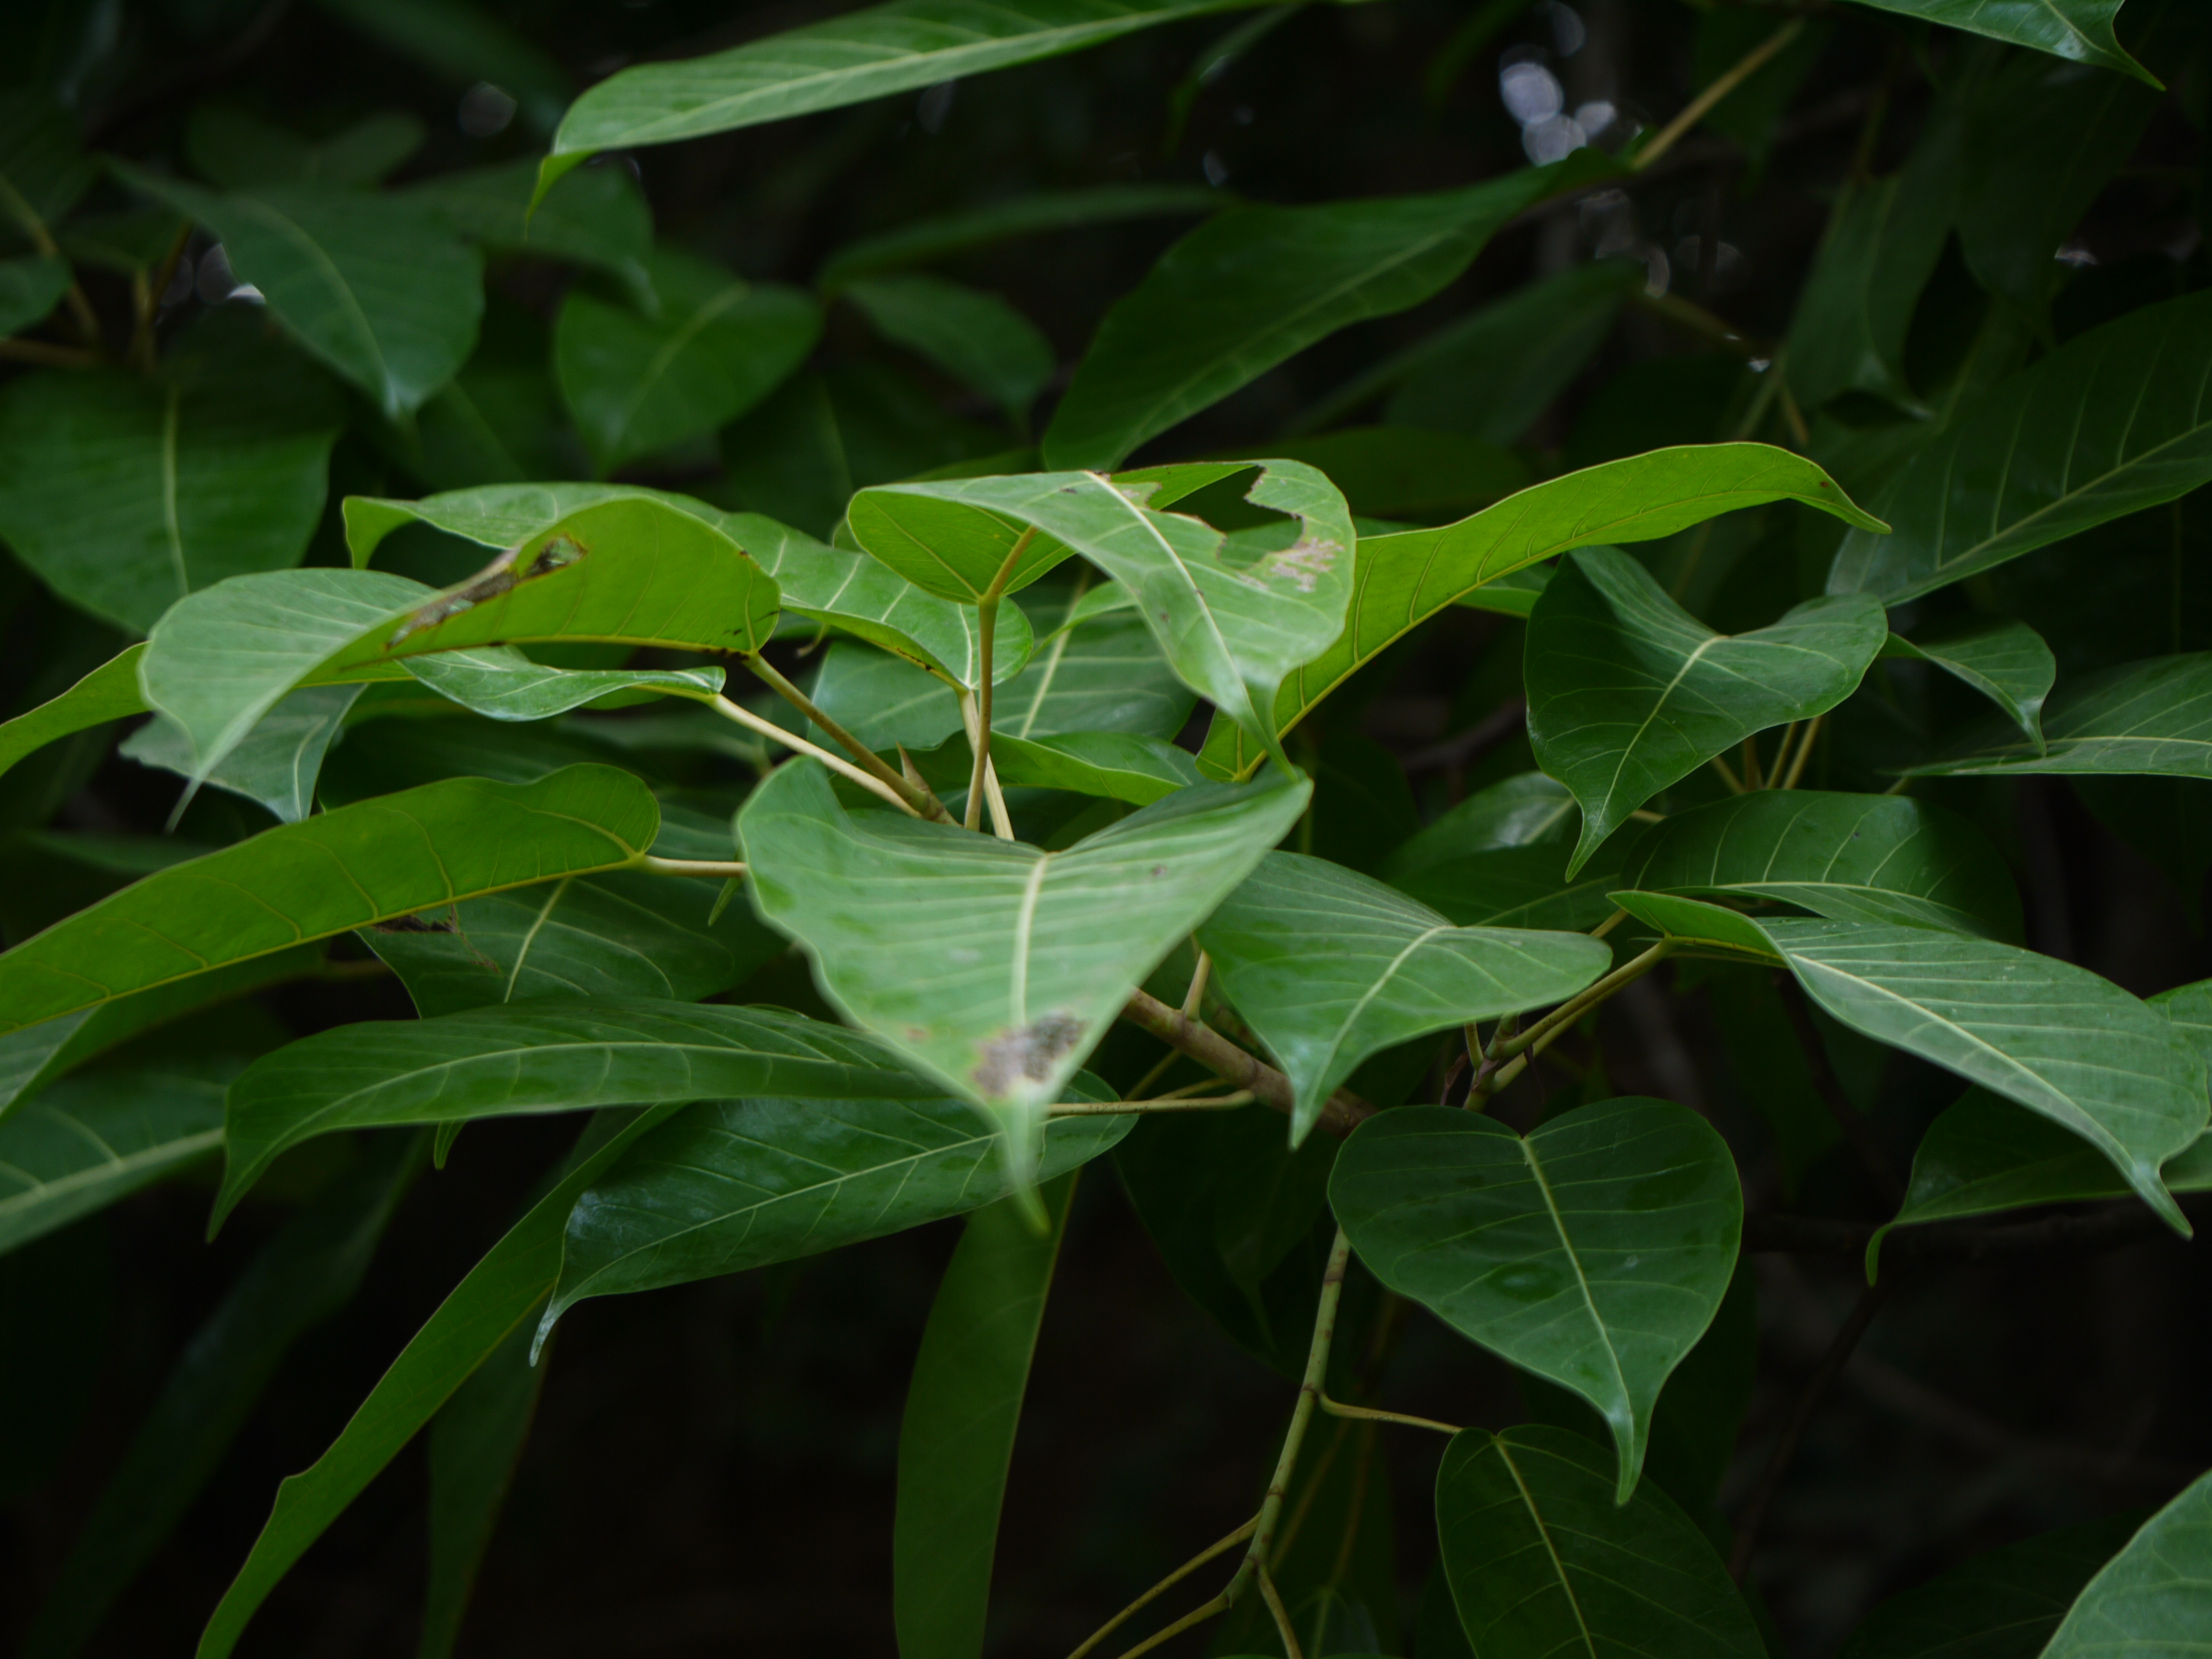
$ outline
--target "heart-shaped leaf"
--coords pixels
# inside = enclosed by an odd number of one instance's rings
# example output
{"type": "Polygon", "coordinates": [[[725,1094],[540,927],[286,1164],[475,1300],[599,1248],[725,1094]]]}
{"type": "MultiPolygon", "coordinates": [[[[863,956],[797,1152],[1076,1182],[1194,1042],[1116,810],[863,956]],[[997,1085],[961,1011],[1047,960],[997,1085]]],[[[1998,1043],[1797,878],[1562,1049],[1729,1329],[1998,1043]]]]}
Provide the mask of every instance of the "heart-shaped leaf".
{"type": "MultiPolygon", "coordinates": [[[[1391,645],[1442,610],[1544,560],[1577,548],[1662,538],[1733,510],[1783,500],[1802,501],[1851,523],[1881,529],[1881,522],[1859,511],[1821,469],[1790,452],[1759,444],[1730,443],[1662,449],[1597,465],[1538,484],[1466,519],[1440,527],[1362,538],[1357,546],[1348,624],[1333,644],[1290,677],[1276,699],[1274,729],[1285,734],[1324,697],[1391,645]]],[[[1201,754],[1201,769],[1216,776],[1247,775],[1258,766],[1265,750],[1228,723],[1216,722],[1201,754]]],[[[1511,612],[1526,615],[1525,594],[1516,594],[1511,612]]]]}
{"type": "Polygon", "coordinates": [[[2043,1651],[2041,1659],[2097,1659],[2118,1654],[2134,1659],[2185,1659],[2203,1647],[2204,1632],[2212,1626],[2212,1473],[2201,1476],[2149,1519],[2084,1587],[2043,1651]]]}
{"type": "Polygon", "coordinates": [[[1767,1650],[1753,1616],[1705,1534],[1671,1500],[1649,1483],[1616,1505],[1599,1447],[1570,1430],[1531,1425],[1494,1434],[1471,1429],[1453,1437],[1437,1473],[1437,1513],[1442,1564],[1469,1647],[1479,1656],[1539,1655],[1603,1659],[1615,1654],[1656,1659],[1762,1659],[1767,1650]]]}
{"type": "Polygon", "coordinates": [[[1304,779],[1280,774],[1243,789],[1207,786],[1181,791],[1058,854],[839,804],[821,767],[804,761],[779,769],[749,799],[738,818],[753,902],[763,918],[806,945],[824,994],[840,1011],[1001,1121],[1017,1170],[1031,1164],[1042,1113],[1152,967],[1208,915],[1298,817],[1311,792],[1304,779]],[[927,975],[912,971],[922,958],[934,964],[927,975]]]}
{"type": "Polygon", "coordinates": [[[1511,1362],[1582,1396],[1607,1420],[1619,1455],[1614,1501],[1626,1504],[1638,1485],[1653,1408],[1668,1376],[1703,1335],[1729,1286],[1741,1235],[1743,1198],[1728,1146],[1693,1110],[1672,1102],[1624,1097],[1555,1116],[1524,1139],[1490,1117],[1440,1108],[1406,1107],[1368,1119],[1343,1146],[1330,1180],[1330,1200],[1359,1258],[1385,1285],[1425,1305],[1462,1334],[1511,1362]]]}
{"type": "Polygon", "coordinates": [[[1330,1095],[1370,1054],[1431,1032],[1563,1001],[1602,975],[1612,963],[1609,946],[1579,934],[1461,927],[1380,883],[1322,860],[1279,852],[1267,856],[1197,933],[1238,1013],[1266,1044],[1294,1085],[1291,1142],[1303,1141],[1330,1095]]]}
{"type": "Polygon", "coordinates": [[[223,1103],[228,1076],[155,1066],[102,1071],[63,1080],[40,1091],[0,1123],[0,1253],[15,1249],[217,1152],[223,1143],[223,1103]]]}
{"type": "Polygon", "coordinates": [[[2057,663],[2050,647],[2033,629],[2018,621],[2003,620],[1916,642],[1893,633],[1883,654],[1928,661],[1992,700],[2016,724],[2040,754],[2045,745],[2039,715],[2057,677],[2057,663]]]}
{"type": "Polygon", "coordinates": [[[1832,596],[1799,605],[1767,628],[1734,636],[1715,634],[1682,610],[1639,562],[1611,549],[1589,547],[1565,562],[1530,614],[1526,665],[1529,736],[1540,765],[1571,789],[1584,814],[1570,875],[1650,797],[1759,731],[1824,714],[1850,695],[1888,635],[1882,606],[1865,595],[1832,596]]]}
{"type": "Polygon", "coordinates": [[[2012,742],[1981,748],[1965,756],[1912,769],[1922,775],[2059,774],[2149,775],[2191,778],[2212,777],[2212,653],[2154,658],[2092,675],[2056,697],[2041,723],[2041,742],[2012,742]]]}
{"type": "Polygon", "coordinates": [[[1647,830],[1632,847],[1616,884],[1630,889],[1793,904],[1833,920],[1902,923],[2018,941],[2022,929],[2018,891],[2002,857],[1971,822],[1945,809],[1902,797],[1760,790],[1693,808],[1647,830]]]}

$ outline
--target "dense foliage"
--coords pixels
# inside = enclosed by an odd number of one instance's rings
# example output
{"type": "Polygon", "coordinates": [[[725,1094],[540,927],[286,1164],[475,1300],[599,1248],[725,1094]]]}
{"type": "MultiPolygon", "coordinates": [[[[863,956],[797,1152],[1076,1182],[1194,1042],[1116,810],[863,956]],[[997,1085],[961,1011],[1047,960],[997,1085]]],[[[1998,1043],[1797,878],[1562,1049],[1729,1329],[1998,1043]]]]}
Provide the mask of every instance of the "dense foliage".
{"type": "MultiPolygon", "coordinates": [[[[677,1412],[628,1351],[656,1320],[755,1268],[763,1352],[784,1312],[896,1370],[889,1547],[789,1526],[814,1565],[811,1611],[653,1631],[589,1565],[516,1581],[599,1620],[574,1651],[1162,1652],[1489,1658],[2183,1655],[2212,1632],[2212,1495],[2195,1195],[2212,1190],[2212,999],[2197,903],[2212,849],[2212,624],[2199,572],[2212,454],[2212,296],[2201,234],[2212,10],[2192,0],[1394,1],[1239,10],[1236,0],[933,0],[763,9],[49,0],[0,21],[0,535],[8,550],[0,1035],[0,1496],[21,1499],[6,1623],[21,1651],[567,1651],[552,1630],[465,1615],[518,1468],[618,1459],[587,1431],[529,1444],[578,1347],[625,1418],[677,1412]],[[422,1547],[428,1571],[362,1569],[401,1610],[348,1614],[323,1562],[422,1547]],[[896,1262],[942,1268],[934,1295],[804,1304],[896,1262]],[[1157,1322],[1176,1334],[1140,1389],[1079,1377],[1157,1322]],[[190,1535],[229,1485],[258,1534],[190,1535]],[[1104,1470],[1073,1439],[1147,1449],[1104,1470]]],[[[748,1503],[775,1526],[820,1469],[741,1462],[748,1503]]],[[[684,1516],[647,1502],[590,1549],[675,1553],[684,1516]]]]}

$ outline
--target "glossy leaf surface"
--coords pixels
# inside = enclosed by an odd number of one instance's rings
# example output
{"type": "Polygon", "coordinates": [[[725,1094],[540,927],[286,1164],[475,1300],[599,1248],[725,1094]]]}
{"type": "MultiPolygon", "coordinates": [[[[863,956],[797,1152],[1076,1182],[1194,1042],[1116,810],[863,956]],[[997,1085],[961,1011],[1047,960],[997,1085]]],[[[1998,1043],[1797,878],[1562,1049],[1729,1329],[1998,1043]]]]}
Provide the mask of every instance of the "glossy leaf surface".
{"type": "Polygon", "coordinates": [[[2091,1656],[2126,1655],[2134,1659],[2181,1659],[2201,1648],[2212,1613],[2212,1474],[2200,1477],[2154,1516],[2086,1585],[2043,1651],[2043,1659],[2091,1659],[2091,1656]]]}
{"type": "Polygon", "coordinates": [[[1859,3],[2032,48],[2075,62],[2092,64],[2156,83],[2148,74],[2120,45],[2113,33],[2113,22],[2123,0],[1861,0],[1859,3]]]}
{"type": "Polygon", "coordinates": [[[1358,1256],[1384,1285],[1420,1303],[1473,1341],[1586,1399],[1607,1421],[1618,1454],[1614,1501],[1626,1504],[1641,1472],[1653,1409],[1663,1383],[1711,1323],[1735,1271],[1743,1199],[1728,1146],[1694,1111],[1671,1102],[1627,1097],[1577,1109],[1553,1118],[1524,1139],[1488,1116],[1441,1108],[1407,1107],[1367,1120],[1344,1146],[1329,1181],[1330,1200],[1358,1256]]]}

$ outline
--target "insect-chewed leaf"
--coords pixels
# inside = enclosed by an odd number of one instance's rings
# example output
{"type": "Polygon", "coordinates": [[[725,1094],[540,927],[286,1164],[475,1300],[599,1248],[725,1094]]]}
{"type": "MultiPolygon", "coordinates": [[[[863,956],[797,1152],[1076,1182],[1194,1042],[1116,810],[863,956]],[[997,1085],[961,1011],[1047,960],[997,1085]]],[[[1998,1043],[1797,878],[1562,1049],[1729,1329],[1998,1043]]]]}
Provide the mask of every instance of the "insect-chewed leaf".
{"type": "Polygon", "coordinates": [[[1882,606],[1864,595],[1832,596],[1799,605],[1768,628],[1732,636],[1717,635],[1684,611],[1637,561],[1608,548],[1578,551],[1564,564],[1531,612],[1527,651],[1529,736],[1540,763],[1572,791],[1584,814],[1571,874],[1634,811],[1661,790],[1759,730],[1822,714],[1850,696],[1888,636],[1882,606]]]}
{"type": "Polygon", "coordinates": [[[2007,742],[1912,769],[1922,775],[2060,774],[2146,775],[2191,778],[2212,778],[2212,653],[2189,653],[2128,664],[2087,678],[2052,701],[2041,724],[2041,741],[2007,742]]]}
{"type": "Polygon", "coordinates": [[[659,813],[652,795],[635,777],[610,767],[579,764],[526,786],[458,778],[323,813],[149,875],[0,955],[0,1031],[9,1031],[334,934],[486,892],[635,863],[653,842],[659,813]]]}
{"type": "Polygon", "coordinates": [[[1625,1097],[1556,1116],[1525,1138],[1486,1116],[1441,1108],[1407,1107],[1370,1118],[1347,1141],[1330,1176],[1330,1200],[1358,1256],[1384,1285],[1420,1303],[1472,1340],[1586,1399],[1607,1422],[1618,1452],[1617,1501],[1626,1504],[1640,1474],[1652,1412],[1665,1381],[1711,1324],[1733,1274],[1741,1230],[1742,1194],[1728,1145],[1692,1109],[1672,1102],[1625,1097]]]}
{"type": "Polygon", "coordinates": [[[2185,1659],[2203,1649],[2205,1631],[2212,1627],[2212,1473],[2200,1477],[2148,1520],[2083,1588],[2042,1653],[2042,1659],[2092,1659],[2095,1656],[2125,1655],[2130,1659],[2185,1659]]]}
{"type": "Polygon", "coordinates": [[[2044,746],[2039,714],[2056,679],[2056,658],[2040,635],[2022,622],[2003,620],[1915,641],[1893,633],[1882,654],[1915,659],[1930,663],[1990,698],[2021,728],[2039,755],[2044,746]]]}
{"type": "Polygon", "coordinates": [[[1753,1618],[1705,1534],[1672,1501],[1648,1483],[1622,1504],[1615,1504],[1601,1449],[1571,1430],[1525,1425],[1493,1436],[1479,1429],[1462,1431],[1449,1444],[1437,1477],[1437,1526],[1443,1566],[1468,1643],[1477,1655],[1635,1655],[1639,1659],[1761,1659],[1767,1650],[1753,1618]]]}
{"type": "Polygon", "coordinates": [[[2003,858],[1971,822],[1945,809],[1905,797],[1757,790],[1690,810],[1650,829],[1633,845],[1615,884],[1635,890],[1790,903],[1833,920],[1903,923],[2018,941],[2022,926],[2018,893],[2003,858]]]}
{"type": "Polygon", "coordinates": [[[1603,942],[1578,934],[1461,927],[1384,884],[1322,860],[1279,852],[1267,856],[1198,932],[1231,1000],[1289,1075],[1296,1092],[1291,1137],[1303,1141],[1331,1094],[1370,1054],[1428,1033],[1564,1000],[1607,971],[1612,953],[1603,942]]]}
{"type": "Polygon", "coordinates": [[[1041,1115],[1149,970],[1217,906],[1296,820],[1311,793],[1307,781],[1284,774],[1242,789],[1206,786],[1182,790],[1058,854],[874,811],[843,808],[818,765],[799,762],[779,769],[748,801],[738,818],[752,897],[762,916],[807,946],[825,995],[849,1018],[1000,1118],[1018,1164],[1031,1162],[1041,1115]]]}
{"type": "MultiPolygon", "coordinates": [[[[1668,448],[1607,463],[1539,483],[1466,519],[1439,527],[1361,538],[1356,550],[1349,624],[1332,645],[1290,676],[1276,698],[1274,730],[1285,733],[1346,678],[1420,623],[1482,587],[1576,548],[1662,538],[1733,510],[1790,499],[1814,506],[1855,525],[1881,529],[1881,522],[1859,510],[1821,468],[1789,452],[1763,444],[1730,443],[1668,448]]],[[[1201,769],[1214,776],[1248,775],[1263,757],[1264,749],[1227,723],[1216,722],[1201,754],[1201,769]]],[[[1513,614],[1527,614],[1526,595],[1516,595],[1513,614]]]]}

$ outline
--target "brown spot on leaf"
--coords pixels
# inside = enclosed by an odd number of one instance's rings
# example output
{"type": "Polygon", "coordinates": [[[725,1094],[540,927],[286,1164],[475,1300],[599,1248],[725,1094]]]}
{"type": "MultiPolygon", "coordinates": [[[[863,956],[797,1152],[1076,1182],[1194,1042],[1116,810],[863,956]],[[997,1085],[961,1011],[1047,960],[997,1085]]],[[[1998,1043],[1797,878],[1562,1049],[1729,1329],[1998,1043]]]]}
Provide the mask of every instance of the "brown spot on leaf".
{"type": "Polygon", "coordinates": [[[457,918],[452,915],[438,915],[420,913],[395,917],[372,924],[372,931],[388,933],[432,933],[452,934],[458,931],[457,918]]]}
{"type": "Polygon", "coordinates": [[[1055,1012],[1041,1017],[1029,1024],[990,1039],[981,1046],[981,1059],[972,1075],[980,1090],[987,1096],[1000,1097],[1009,1093],[1019,1079],[1042,1083],[1049,1077],[1055,1064],[1081,1040],[1083,1024],[1067,1013],[1055,1012]]]}
{"type": "Polygon", "coordinates": [[[1267,556],[1257,567],[1261,579],[1285,579],[1304,593],[1313,593],[1321,579],[1331,573],[1341,549],[1336,542],[1319,538],[1303,537],[1290,547],[1267,556]]]}
{"type": "Polygon", "coordinates": [[[527,544],[507,550],[473,579],[415,611],[390,637],[386,649],[396,647],[410,635],[441,624],[486,601],[510,592],[520,582],[544,577],[582,560],[587,550],[572,537],[564,534],[552,537],[532,556],[520,577],[514,568],[527,544]]]}

